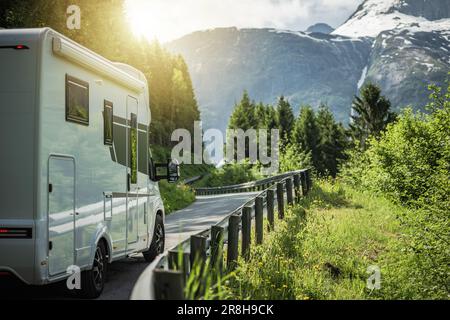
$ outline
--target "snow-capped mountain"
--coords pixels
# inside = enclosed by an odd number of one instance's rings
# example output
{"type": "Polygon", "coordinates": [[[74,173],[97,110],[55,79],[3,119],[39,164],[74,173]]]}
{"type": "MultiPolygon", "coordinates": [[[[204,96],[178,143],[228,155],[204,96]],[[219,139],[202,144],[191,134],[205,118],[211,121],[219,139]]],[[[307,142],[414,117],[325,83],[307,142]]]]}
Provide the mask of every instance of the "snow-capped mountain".
{"type": "Polygon", "coordinates": [[[382,31],[397,29],[408,29],[415,32],[420,31],[426,32],[435,31],[447,31],[450,35],[450,0],[367,0],[362,3],[354,14],[341,26],[334,31],[333,34],[354,37],[377,37],[382,31]]]}
{"type": "Polygon", "coordinates": [[[225,129],[235,102],[239,100],[245,88],[253,99],[273,104],[281,94],[287,97],[296,111],[303,104],[310,104],[315,108],[322,102],[328,104],[338,120],[345,122],[349,119],[353,95],[368,81],[378,84],[397,110],[409,105],[417,109],[423,108],[428,100],[429,92],[426,87],[431,83],[444,84],[450,70],[450,0],[365,0],[346,23],[330,34],[269,29],[248,29],[226,28],[195,32],[167,44],[167,48],[184,56],[189,67],[205,127],[225,129]]]}

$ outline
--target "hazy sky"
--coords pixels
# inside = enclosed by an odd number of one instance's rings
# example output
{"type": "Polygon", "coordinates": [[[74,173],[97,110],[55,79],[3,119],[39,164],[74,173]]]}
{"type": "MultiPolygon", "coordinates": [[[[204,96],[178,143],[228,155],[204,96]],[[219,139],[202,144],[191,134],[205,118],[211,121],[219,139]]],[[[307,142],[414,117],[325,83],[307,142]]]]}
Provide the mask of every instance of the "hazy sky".
{"type": "Polygon", "coordinates": [[[172,40],[194,31],[219,27],[227,27],[234,26],[242,28],[247,27],[253,27],[257,28],[266,27],[295,30],[304,30],[309,26],[318,22],[325,22],[336,28],[342,23],[355,11],[361,0],[126,0],[126,7],[130,23],[137,34],[144,35],[149,38],[156,38],[163,42],[172,40]]]}

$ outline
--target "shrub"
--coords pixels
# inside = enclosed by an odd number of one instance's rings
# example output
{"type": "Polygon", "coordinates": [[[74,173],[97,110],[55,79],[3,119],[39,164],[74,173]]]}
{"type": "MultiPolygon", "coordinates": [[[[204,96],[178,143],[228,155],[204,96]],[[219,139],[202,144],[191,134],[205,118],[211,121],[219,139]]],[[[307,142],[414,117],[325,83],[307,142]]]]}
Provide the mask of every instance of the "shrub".
{"type": "Polygon", "coordinates": [[[395,124],[390,124],[379,139],[372,138],[366,153],[353,152],[351,161],[344,167],[343,178],[350,182],[386,195],[396,202],[413,209],[398,217],[408,228],[409,244],[414,254],[414,262],[418,267],[419,272],[410,276],[424,284],[424,290],[435,296],[448,296],[450,279],[450,253],[449,249],[450,235],[449,213],[450,207],[450,85],[445,93],[438,87],[432,86],[431,102],[427,107],[430,114],[414,113],[410,109],[406,109],[395,124]]]}
{"type": "Polygon", "coordinates": [[[166,214],[170,214],[174,211],[179,210],[186,207],[195,201],[195,194],[193,190],[189,186],[182,184],[171,184],[164,180],[159,182],[160,193],[162,197],[165,209],[166,214]]]}

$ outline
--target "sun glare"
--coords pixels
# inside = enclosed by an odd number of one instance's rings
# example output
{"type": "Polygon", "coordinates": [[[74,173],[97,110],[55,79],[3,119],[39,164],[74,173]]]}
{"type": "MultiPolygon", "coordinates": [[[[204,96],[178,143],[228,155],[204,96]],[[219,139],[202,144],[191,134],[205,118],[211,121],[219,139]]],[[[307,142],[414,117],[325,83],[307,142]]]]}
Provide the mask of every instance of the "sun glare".
{"type": "Polygon", "coordinates": [[[160,42],[164,42],[172,40],[177,37],[177,23],[168,16],[167,7],[162,7],[159,1],[128,0],[126,3],[126,11],[127,19],[135,36],[141,36],[151,40],[158,39],[160,42]]]}

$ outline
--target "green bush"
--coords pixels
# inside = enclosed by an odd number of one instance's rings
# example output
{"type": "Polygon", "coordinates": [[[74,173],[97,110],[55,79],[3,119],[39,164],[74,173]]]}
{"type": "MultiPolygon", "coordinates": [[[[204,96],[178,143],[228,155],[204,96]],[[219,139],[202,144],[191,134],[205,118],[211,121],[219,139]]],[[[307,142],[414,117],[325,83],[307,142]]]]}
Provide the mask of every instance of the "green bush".
{"type": "Polygon", "coordinates": [[[311,152],[306,153],[299,148],[301,147],[296,144],[289,144],[281,148],[279,158],[280,172],[286,172],[293,171],[305,168],[310,168],[312,165],[311,152]]]}
{"type": "Polygon", "coordinates": [[[195,194],[193,190],[189,186],[182,184],[171,184],[164,180],[159,182],[160,193],[163,200],[164,205],[166,214],[170,214],[174,211],[182,209],[186,207],[195,201],[195,194]]]}
{"type": "Polygon", "coordinates": [[[241,163],[227,164],[211,172],[202,180],[195,184],[196,187],[215,187],[233,185],[257,180],[262,178],[260,171],[260,166],[251,164],[247,161],[241,163]]]}
{"type": "Polygon", "coordinates": [[[448,296],[450,280],[450,179],[450,85],[444,94],[440,88],[432,86],[431,102],[427,107],[430,114],[414,113],[409,109],[403,112],[396,123],[390,125],[379,139],[371,138],[368,150],[364,153],[353,152],[351,161],[345,166],[342,175],[346,180],[363,188],[372,190],[388,196],[394,201],[411,209],[407,214],[403,214],[398,217],[403,224],[408,227],[409,247],[414,253],[413,263],[419,266],[416,273],[411,274],[412,281],[419,281],[424,284],[423,289],[433,296],[448,296]]]}

